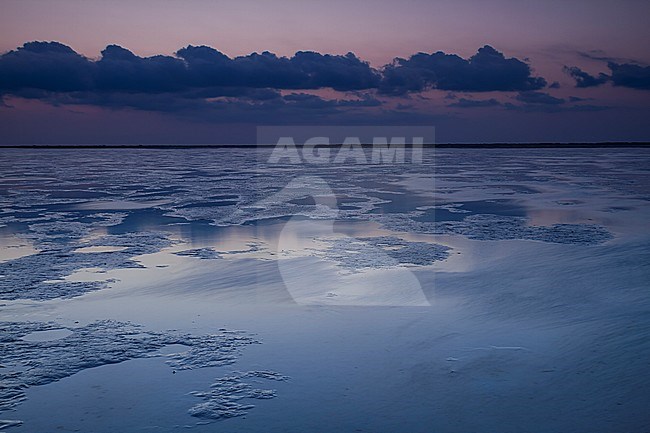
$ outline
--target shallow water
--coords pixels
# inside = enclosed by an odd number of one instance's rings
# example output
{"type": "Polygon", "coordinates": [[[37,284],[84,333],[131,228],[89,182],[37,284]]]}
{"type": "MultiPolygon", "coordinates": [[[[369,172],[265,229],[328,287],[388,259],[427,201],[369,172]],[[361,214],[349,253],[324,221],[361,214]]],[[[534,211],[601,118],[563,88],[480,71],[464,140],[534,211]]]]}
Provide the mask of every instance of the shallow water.
{"type": "Polygon", "coordinates": [[[471,149],[425,150],[424,164],[321,166],[267,164],[269,150],[233,149],[110,150],[38,150],[4,150],[0,157],[0,319],[2,324],[0,419],[23,421],[8,428],[15,432],[70,431],[267,431],[489,431],[641,431],[650,424],[644,410],[650,403],[650,324],[649,279],[650,152],[643,149],[471,149]]]}

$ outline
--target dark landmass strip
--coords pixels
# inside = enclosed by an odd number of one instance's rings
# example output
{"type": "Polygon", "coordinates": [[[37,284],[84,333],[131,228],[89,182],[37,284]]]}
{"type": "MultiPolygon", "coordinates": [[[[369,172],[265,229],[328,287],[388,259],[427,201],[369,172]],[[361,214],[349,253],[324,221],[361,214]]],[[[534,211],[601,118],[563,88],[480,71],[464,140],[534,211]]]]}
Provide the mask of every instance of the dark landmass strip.
{"type": "MultiPolygon", "coordinates": [[[[225,148],[258,148],[267,147],[271,148],[275,146],[271,144],[152,144],[17,144],[15,145],[0,145],[0,149],[106,149],[123,148],[162,149],[225,148]]],[[[549,142],[547,143],[425,143],[422,147],[431,148],[528,148],[534,149],[558,148],[650,148],[650,142],[614,142],[570,143],[549,142]]],[[[318,145],[317,147],[340,147],[342,144],[318,145]]],[[[363,147],[371,147],[372,143],[363,143],[363,147]]],[[[300,143],[295,147],[304,147],[300,143]]]]}

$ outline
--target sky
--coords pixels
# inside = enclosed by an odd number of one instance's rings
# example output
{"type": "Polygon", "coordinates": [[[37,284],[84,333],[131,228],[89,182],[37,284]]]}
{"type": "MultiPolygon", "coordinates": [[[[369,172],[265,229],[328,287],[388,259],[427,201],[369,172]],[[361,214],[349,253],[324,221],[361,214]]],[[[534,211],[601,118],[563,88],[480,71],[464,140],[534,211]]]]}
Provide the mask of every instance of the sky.
{"type": "Polygon", "coordinates": [[[0,0],[0,144],[254,143],[257,125],[434,125],[438,142],[539,142],[650,141],[650,25],[650,1],[556,0],[355,1],[139,0],[0,0]]]}

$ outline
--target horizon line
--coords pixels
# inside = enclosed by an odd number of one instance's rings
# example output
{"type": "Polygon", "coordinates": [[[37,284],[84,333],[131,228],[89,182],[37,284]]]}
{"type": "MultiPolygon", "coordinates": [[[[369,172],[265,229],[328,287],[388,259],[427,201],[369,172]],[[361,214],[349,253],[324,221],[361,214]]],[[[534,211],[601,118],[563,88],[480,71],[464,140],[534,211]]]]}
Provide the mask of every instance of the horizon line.
{"type": "MultiPolygon", "coordinates": [[[[483,143],[423,143],[421,147],[428,148],[612,148],[616,147],[620,148],[629,147],[641,148],[646,147],[650,148],[650,141],[611,141],[607,142],[515,142],[509,143],[505,142],[483,143]]],[[[274,148],[275,144],[132,144],[126,144],[108,143],[106,144],[0,144],[0,149],[90,149],[94,148],[98,149],[139,148],[145,149],[220,148],[274,148]]],[[[319,145],[314,147],[341,147],[343,143],[333,143],[326,145],[319,145]]],[[[372,147],[373,143],[361,143],[361,147],[372,147]]],[[[298,148],[303,148],[304,144],[294,144],[298,148]]],[[[412,147],[408,143],[405,147],[412,147]]]]}

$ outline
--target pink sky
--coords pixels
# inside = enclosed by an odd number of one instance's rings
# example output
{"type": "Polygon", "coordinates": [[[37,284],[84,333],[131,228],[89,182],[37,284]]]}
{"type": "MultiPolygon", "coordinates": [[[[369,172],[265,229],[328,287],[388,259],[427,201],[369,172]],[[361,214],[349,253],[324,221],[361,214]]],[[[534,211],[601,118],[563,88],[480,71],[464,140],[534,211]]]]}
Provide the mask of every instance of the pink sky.
{"type": "MultiPolygon", "coordinates": [[[[521,113],[508,110],[506,105],[517,102],[517,93],[505,92],[455,95],[456,99],[498,99],[501,106],[465,109],[449,104],[447,92],[435,90],[408,99],[379,96],[384,106],[359,110],[378,111],[408,105],[434,119],[440,127],[440,136],[450,141],[477,141],[594,140],[643,140],[650,139],[648,91],[607,85],[576,89],[574,80],[563,71],[564,65],[577,66],[596,77],[599,72],[609,72],[605,61],[586,58],[582,53],[619,59],[621,63],[650,63],[650,2],[646,0],[539,0],[404,0],[400,1],[370,0],[113,0],[1,0],[0,5],[0,52],[10,51],[29,41],[57,41],[94,60],[108,44],[118,44],[141,56],[168,55],[187,45],[209,45],[232,57],[267,50],[286,57],[300,50],[337,54],[352,52],[378,69],[396,57],[409,57],[412,53],[444,51],[468,58],[487,43],[508,56],[529,62],[533,76],[543,76],[550,84],[557,80],[561,85],[543,89],[555,98],[578,98],[585,105],[601,106],[605,110],[589,112],[521,113]]],[[[211,136],[224,133],[227,127],[202,124],[197,119],[169,114],[107,108],[49,105],[45,102],[6,97],[7,106],[0,105],[0,125],[6,133],[2,141],[36,142],[45,140],[74,141],[130,140],[153,141],[167,139],[178,141],[194,133],[198,142],[209,141],[211,136]],[[77,127],[81,118],[87,127],[80,136],[68,135],[77,127]]],[[[333,99],[342,96],[328,88],[312,92],[333,99]]]]}
{"type": "Polygon", "coordinates": [[[266,50],[287,56],[299,50],[339,53],[351,51],[379,66],[398,56],[406,56],[418,51],[430,52],[439,50],[470,56],[480,46],[490,44],[511,55],[524,55],[541,59],[548,56],[547,51],[601,50],[608,54],[648,61],[650,1],[552,0],[539,1],[503,0],[492,1],[466,0],[421,1],[417,0],[391,1],[364,0],[350,1],[277,0],[273,1],[243,0],[142,0],[138,1],[70,0],[2,0],[0,19],[0,50],[7,51],[32,40],[54,40],[59,41],[90,57],[96,57],[106,45],[115,43],[126,47],[140,55],[169,54],[188,44],[204,44],[212,46],[231,56],[266,50]]]}

